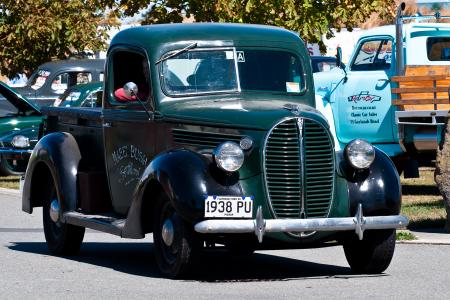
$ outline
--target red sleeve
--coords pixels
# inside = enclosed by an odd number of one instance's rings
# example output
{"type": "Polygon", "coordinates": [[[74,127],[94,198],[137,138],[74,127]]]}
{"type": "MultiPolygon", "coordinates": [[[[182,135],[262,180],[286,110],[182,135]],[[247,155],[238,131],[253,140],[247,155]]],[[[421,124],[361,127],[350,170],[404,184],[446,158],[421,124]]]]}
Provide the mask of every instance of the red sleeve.
{"type": "Polygon", "coordinates": [[[127,96],[124,91],[123,88],[118,88],[114,93],[114,95],[117,101],[122,102],[136,101],[136,97],[134,96],[130,96],[132,97],[127,96]]]}

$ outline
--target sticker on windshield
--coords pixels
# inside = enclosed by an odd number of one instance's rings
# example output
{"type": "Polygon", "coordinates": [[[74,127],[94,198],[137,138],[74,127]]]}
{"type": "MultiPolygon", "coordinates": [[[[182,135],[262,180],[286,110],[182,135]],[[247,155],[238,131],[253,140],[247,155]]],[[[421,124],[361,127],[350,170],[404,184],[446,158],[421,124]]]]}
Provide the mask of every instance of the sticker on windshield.
{"type": "Polygon", "coordinates": [[[245,58],[244,51],[236,51],[237,57],[237,61],[240,62],[245,62],[245,58]]]}
{"type": "Polygon", "coordinates": [[[226,57],[227,60],[231,60],[234,59],[233,51],[225,51],[226,57]]]}
{"type": "Polygon", "coordinates": [[[300,83],[296,82],[286,82],[286,91],[289,93],[299,93],[300,91],[300,83]]]}

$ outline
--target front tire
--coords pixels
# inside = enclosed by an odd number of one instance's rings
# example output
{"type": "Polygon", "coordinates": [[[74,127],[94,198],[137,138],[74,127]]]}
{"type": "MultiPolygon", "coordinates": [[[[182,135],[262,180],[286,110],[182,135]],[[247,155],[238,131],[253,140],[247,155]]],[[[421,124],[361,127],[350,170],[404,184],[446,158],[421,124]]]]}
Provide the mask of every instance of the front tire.
{"type": "Polygon", "coordinates": [[[396,237],[396,230],[374,230],[372,231],[366,231],[364,235],[364,239],[360,241],[356,236],[357,235],[351,237],[344,242],[344,250],[346,258],[351,268],[355,273],[370,274],[376,274],[381,273],[386,270],[390,263],[394,254],[396,237]]]}
{"type": "Polygon", "coordinates": [[[165,276],[171,278],[178,278],[187,276],[191,273],[202,247],[202,243],[193,230],[192,226],[181,218],[174,209],[166,195],[162,193],[158,198],[155,208],[154,215],[153,233],[155,254],[156,261],[160,271],[165,276]]]}
{"type": "Polygon", "coordinates": [[[50,188],[49,194],[45,197],[43,205],[43,223],[46,242],[51,253],[57,255],[74,255],[78,253],[84,237],[85,228],[69,224],[62,223],[60,219],[54,221],[51,216],[51,203],[55,201],[59,205],[60,201],[57,197],[56,189],[52,180],[52,185],[50,188]]]}

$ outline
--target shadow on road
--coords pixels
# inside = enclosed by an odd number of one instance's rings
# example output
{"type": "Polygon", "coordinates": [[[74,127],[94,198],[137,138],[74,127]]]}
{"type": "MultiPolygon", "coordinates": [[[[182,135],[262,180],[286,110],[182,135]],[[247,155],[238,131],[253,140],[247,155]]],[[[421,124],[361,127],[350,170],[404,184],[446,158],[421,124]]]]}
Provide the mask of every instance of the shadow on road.
{"type": "Polygon", "coordinates": [[[419,185],[402,185],[402,194],[405,195],[434,195],[439,196],[440,194],[439,190],[438,190],[437,186],[421,185],[417,184],[419,185]]]}
{"type": "MultiPolygon", "coordinates": [[[[351,272],[350,268],[304,261],[295,259],[263,253],[258,253],[248,256],[238,257],[232,256],[222,249],[213,251],[205,251],[201,257],[201,262],[190,280],[208,282],[227,282],[276,281],[337,277],[344,278],[364,276],[365,277],[373,275],[355,275],[351,272]]],[[[76,256],[62,258],[112,269],[129,274],[148,277],[161,278],[153,254],[153,244],[149,243],[95,243],[89,242],[82,245],[80,253],[76,256]]],[[[11,250],[44,255],[50,255],[46,244],[42,242],[16,242],[9,246],[11,250]]],[[[386,276],[385,274],[375,276],[386,276]]]]}

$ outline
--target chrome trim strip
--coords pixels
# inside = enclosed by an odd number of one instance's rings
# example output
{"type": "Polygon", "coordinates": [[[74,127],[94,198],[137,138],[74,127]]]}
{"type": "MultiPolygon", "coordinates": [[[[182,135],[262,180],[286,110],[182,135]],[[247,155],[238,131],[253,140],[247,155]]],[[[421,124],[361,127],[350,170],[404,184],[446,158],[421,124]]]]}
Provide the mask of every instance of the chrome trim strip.
{"type": "Polygon", "coordinates": [[[306,218],[305,207],[305,170],[304,166],[305,158],[304,152],[303,135],[304,126],[303,125],[304,120],[301,118],[297,118],[297,127],[299,135],[300,165],[300,173],[301,179],[300,177],[301,182],[300,199],[301,197],[300,210],[300,216],[301,220],[306,218]]]}
{"type": "Polygon", "coordinates": [[[263,219],[261,211],[261,206],[259,206],[256,219],[236,220],[210,219],[197,223],[194,227],[195,231],[201,233],[206,234],[217,233],[221,234],[226,233],[249,233],[254,232],[261,244],[265,232],[283,232],[287,233],[294,232],[317,231],[347,231],[354,230],[360,240],[363,240],[364,231],[370,229],[395,229],[404,227],[408,225],[409,221],[407,217],[401,215],[377,216],[364,217],[362,211],[362,205],[359,204],[357,212],[354,217],[332,218],[302,219],[273,219],[267,220],[263,219]]]}

